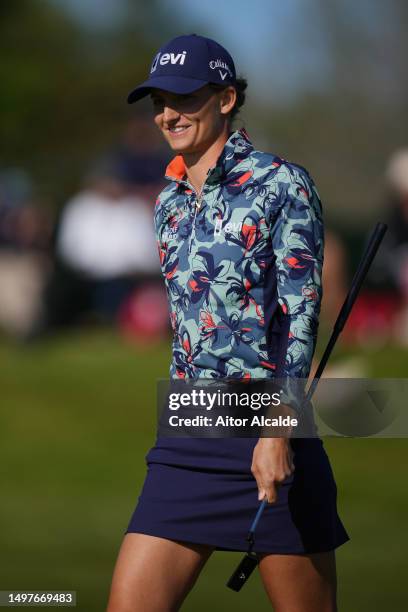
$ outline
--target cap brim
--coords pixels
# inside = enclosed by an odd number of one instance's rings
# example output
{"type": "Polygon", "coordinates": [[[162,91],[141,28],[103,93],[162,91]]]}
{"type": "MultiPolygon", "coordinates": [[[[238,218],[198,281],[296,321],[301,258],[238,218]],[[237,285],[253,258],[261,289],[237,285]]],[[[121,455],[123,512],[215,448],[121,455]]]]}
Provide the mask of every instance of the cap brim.
{"type": "Polygon", "coordinates": [[[128,94],[127,101],[130,104],[136,102],[149,94],[152,89],[156,88],[178,94],[188,94],[199,89],[208,83],[208,81],[186,77],[158,76],[159,77],[149,79],[136,88],[128,94]]]}

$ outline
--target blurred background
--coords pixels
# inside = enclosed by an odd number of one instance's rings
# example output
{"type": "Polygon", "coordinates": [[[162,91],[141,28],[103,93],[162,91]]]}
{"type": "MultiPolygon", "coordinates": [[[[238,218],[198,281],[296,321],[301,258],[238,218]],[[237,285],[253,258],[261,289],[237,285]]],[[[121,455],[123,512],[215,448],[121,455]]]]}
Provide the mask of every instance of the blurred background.
{"type": "MultiPolygon", "coordinates": [[[[163,172],[171,156],[154,127],[148,100],[128,107],[126,93],[145,78],[153,55],[164,42],[176,35],[195,33],[215,38],[233,54],[238,72],[249,80],[247,101],[235,125],[246,128],[255,146],[306,166],[315,180],[323,202],[326,230],[324,294],[317,358],[321,355],[368,236],[377,221],[387,222],[389,230],[325,376],[397,378],[408,375],[408,71],[408,4],[403,0],[307,0],[232,2],[176,0],[26,0],[3,0],[0,7],[0,144],[0,338],[1,542],[0,589],[69,589],[78,591],[78,610],[90,612],[104,609],[116,554],[145,476],[144,457],[155,436],[155,380],[167,376],[170,357],[170,328],[152,226],[154,199],[164,185],[163,172]]],[[[352,538],[338,553],[340,611],[405,610],[408,602],[404,571],[408,498],[402,469],[408,457],[406,440],[326,440],[337,480],[341,515],[352,538]]],[[[260,611],[269,609],[257,576],[238,597],[223,586],[239,556],[234,553],[216,553],[183,610],[244,610],[255,600],[260,611]]]]}

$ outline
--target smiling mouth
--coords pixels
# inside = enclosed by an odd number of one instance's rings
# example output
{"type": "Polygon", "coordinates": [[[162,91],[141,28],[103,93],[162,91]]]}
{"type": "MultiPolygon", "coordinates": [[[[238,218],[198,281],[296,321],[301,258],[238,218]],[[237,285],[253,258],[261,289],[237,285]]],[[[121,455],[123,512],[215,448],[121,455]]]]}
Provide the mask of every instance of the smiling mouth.
{"type": "Polygon", "coordinates": [[[168,128],[169,132],[173,134],[180,134],[186,131],[190,126],[188,125],[186,126],[179,126],[168,128]]]}

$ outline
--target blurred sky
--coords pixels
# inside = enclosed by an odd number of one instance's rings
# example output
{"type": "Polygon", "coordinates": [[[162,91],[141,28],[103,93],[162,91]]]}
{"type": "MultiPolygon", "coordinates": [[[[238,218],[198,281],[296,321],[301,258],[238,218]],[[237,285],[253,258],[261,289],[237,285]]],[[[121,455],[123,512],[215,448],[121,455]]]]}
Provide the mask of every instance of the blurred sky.
{"type": "MultiPolygon", "coordinates": [[[[266,96],[273,96],[276,102],[289,101],[304,91],[315,91],[326,87],[329,81],[330,67],[325,38],[318,11],[313,8],[315,4],[302,0],[251,0],[208,0],[204,2],[188,0],[159,0],[161,18],[175,25],[170,27],[174,36],[185,33],[195,33],[212,37],[228,48],[236,63],[237,71],[248,78],[252,87],[266,96]]],[[[113,29],[123,17],[127,0],[51,0],[67,9],[87,26],[103,29],[113,29]]],[[[148,31],[159,46],[163,41],[158,30],[149,24],[148,31]]]]}

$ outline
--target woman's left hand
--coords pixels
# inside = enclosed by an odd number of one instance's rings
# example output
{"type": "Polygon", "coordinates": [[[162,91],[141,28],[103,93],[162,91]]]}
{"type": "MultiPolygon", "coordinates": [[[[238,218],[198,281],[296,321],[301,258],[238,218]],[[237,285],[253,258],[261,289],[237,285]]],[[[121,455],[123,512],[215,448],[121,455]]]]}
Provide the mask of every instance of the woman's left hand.
{"type": "Polygon", "coordinates": [[[288,438],[282,437],[278,438],[260,438],[254,448],[252,461],[251,470],[257,482],[259,494],[258,499],[262,501],[266,495],[268,503],[274,503],[277,498],[277,486],[293,473],[295,468],[293,461],[293,452],[288,438]]]}

